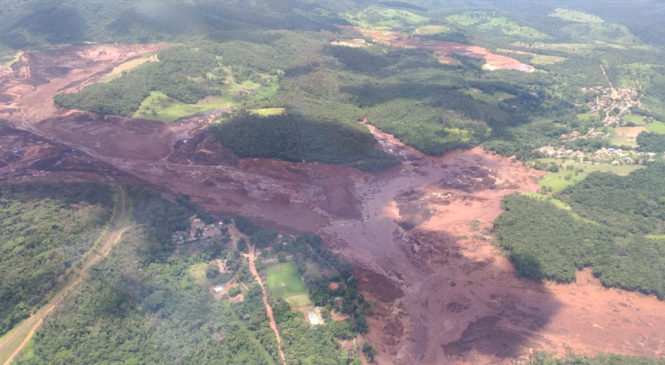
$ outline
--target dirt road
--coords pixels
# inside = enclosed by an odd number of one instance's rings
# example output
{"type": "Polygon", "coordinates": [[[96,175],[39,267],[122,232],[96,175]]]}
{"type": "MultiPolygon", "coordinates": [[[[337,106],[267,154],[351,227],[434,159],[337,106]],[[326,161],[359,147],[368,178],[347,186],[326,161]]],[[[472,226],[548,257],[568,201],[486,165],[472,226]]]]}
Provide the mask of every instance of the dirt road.
{"type": "Polygon", "coordinates": [[[93,249],[84,257],[82,267],[68,275],[64,282],[49,302],[30,317],[0,339],[0,363],[5,365],[10,364],[21,351],[29,342],[42,323],[44,319],[66,296],[71,290],[83,281],[89,269],[107,256],[115,245],[119,243],[122,235],[128,227],[127,221],[126,200],[124,188],[119,188],[118,201],[111,221],[109,226],[93,249]]]}
{"type": "Polygon", "coordinates": [[[249,267],[250,271],[260,286],[262,290],[262,296],[264,304],[271,328],[274,331],[278,347],[278,351],[283,364],[286,365],[286,360],[281,343],[282,342],[281,338],[273,313],[272,308],[269,303],[266,289],[262,280],[255,266],[256,254],[255,246],[248,242],[248,254],[244,255],[249,259],[249,267]]]}

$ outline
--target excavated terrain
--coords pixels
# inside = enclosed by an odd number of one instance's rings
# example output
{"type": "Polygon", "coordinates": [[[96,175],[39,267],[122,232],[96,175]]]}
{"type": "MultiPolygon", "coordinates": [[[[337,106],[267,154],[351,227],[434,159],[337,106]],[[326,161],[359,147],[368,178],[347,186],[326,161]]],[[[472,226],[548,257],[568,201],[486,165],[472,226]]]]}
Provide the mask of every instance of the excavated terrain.
{"type": "Polygon", "coordinates": [[[370,312],[368,341],[378,350],[377,361],[382,364],[438,364],[445,363],[478,364],[513,363],[527,358],[533,351],[546,350],[562,355],[569,350],[592,356],[600,351],[634,355],[663,356],[665,347],[665,304],[653,297],[602,287],[588,271],[580,272],[576,283],[568,285],[528,282],[517,278],[509,260],[490,243],[492,223],[501,212],[501,200],[506,194],[536,191],[539,173],[505,158],[492,155],[479,148],[449,153],[441,157],[427,157],[368,124],[383,150],[401,156],[404,165],[372,174],[338,166],[237,158],[206,133],[205,126],[227,110],[219,110],[168,124],[59,109],[52,103],[54,93],[74,91],[93,82],[119,64],[160,46],[101,45],[69,48],[40,54],[28,53],[10,69],[0,71],[0,117],[9,121],[0,124],[0,179],[13,181],[33,177],[48,179],[81,178],[147,184],[169,194],[190,194],[192,201],[213,212],[245,215],[274,228],[319,232],[330,246],[354,262],[354,271],[367,298],[378,304],[370,312]]]}

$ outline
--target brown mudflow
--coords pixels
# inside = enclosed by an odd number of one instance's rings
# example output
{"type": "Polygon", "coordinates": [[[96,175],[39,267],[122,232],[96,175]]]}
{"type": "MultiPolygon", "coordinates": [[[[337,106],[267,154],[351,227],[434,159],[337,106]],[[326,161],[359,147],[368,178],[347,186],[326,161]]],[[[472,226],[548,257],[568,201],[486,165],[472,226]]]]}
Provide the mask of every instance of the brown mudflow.
{"type": "Polygon", "coordinates": [[[538,190],[537,173],[507,159],[488,154],[480,148],[454,152],[435,158],[424,156],[368,124],[383,149],[404,158],[403,166],[371,175],[342,167],[311,163],[305,164],[256,159],[237,159],[205,133],[204,126],[225,110],[199,115],[169,125],[118,117],[109,117],[58,109],[52,103],[52,95],[63,90],[76,90],[150,46],[94,46],[24,56],[20,63],[1,75],[0,116],[12,124],[2,128],[0,179],[114,178],[119,181],[142,182],[168,193],[189,194],[193,201],[214,212],[244,215],[276,228],[319,232],[333,248],[354,262],[361,288],[369,299],[378,303],[371,311],[368,340],[378,351],[378,363],[428,364],[447,363],[511,363],[541,349],[561,355],[568,350],[591,355],[601,351],[634,355],[663,356],[665,347],[665,304],[652,297],[602,287],[588,271],[579,273],[577,283],[569,285],[527,282],[517,278],[511,264],[492,244],[487,230],[501,211],[500,201],[505,194],[538,190]]]}

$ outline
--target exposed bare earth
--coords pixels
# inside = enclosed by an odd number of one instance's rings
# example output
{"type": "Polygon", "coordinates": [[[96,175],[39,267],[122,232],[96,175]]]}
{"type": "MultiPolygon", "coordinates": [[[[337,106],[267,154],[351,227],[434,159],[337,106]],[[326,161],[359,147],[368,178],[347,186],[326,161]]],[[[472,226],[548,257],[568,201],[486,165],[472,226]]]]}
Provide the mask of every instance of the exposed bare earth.
{"type": "Polygon", "coordinates": [[[534,72],[535,70],[533,66],[522,63],[513,58],[496,54],[483,47],[448,41],[441,41],[411,36],[392,31],[378,30],[373,30],[356,27],[349,28],[358,31],[375,42],[393,47],[412,49],[418,48],[423,49],[429,49],[439,56],[439,61],[445,64],[454,64],[455,60],[446,56],[451,55],[456,55],[474,58],[483,59],[487,63],[483,66],[487,70],[513,70],[525,72],[534,72]]]}
{"type": "MultiPolygon", "coordinates": [[[[58,179],[70,174],[55,157],[67,152],[89,170],[75,172],[84,176],[121,176],[127,181],[140,181],[170,193],[189,194],[193,201],[212,211],[247,215],[273,227],[320,232],[334,248],[355,262],[355,273],[366,296],[379,304],[370,317],[369,342],[379,350],[378,363],[429,364],[452,363],[510,363],[542,348],[562,355],[568,349],[584,354],[594,354],[600,351],[662,357],[665,347],[665,303],[654,298],[602,287],[587,271],[579,274],[577,283],[569,285],[541,284],[517,280],[511,263],[488,241],[491,237],[484,232],[501,212],[501,199],[505,194],[538,190],[537,173],[509,160],[488,154],[480,148],[450,153],[438,158],[427,157],[399,143],[395,138],[367,125],[385,150],[405,158],[403,166],[371,175],[342,167],[317,164],[299,164],[256,159],[237,160],[202,129],[215,115],[197,116],[169,125],[59,110],[52,105],[52,95],[63,88],[32,80],[33,75],[54,79],[73,90],[100,77],[94,57],[84,62],[78,56],[83,50],[75,48],[50,54],[27,54],[22,65],[3,77],[1,93],[13,92],[11,104],[0,105],[0,114],[20,130],[5,127],[0,149],[9,153],[0,170],[0,179],[14,179],[27,175],[58,179]],[[10,136],[14,147],[6,147],[4,135],[10,136]],[[47,59],[51,61],[32,64],[31,60],[47,59]],[[14,153],[12,148],[19,146],[23,153],[14,153]]],[[[104,66],[109,71],[136,50],[129,46],[95,46],[95,52],[118,53],[117,60],[104,66]]]]}

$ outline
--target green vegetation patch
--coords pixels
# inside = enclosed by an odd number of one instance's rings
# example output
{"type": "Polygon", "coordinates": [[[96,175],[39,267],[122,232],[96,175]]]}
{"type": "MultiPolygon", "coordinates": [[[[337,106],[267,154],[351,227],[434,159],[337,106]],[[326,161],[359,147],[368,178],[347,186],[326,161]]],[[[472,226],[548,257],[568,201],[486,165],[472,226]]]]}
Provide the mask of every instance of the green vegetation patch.
{"type": "Polygon", "coordinates": [[[442,25],[435,25],[429,24],[431,25],[427,25],[417,28],[413,33],[416,35],[420,35],[424,36],[435,35],[451,32],[451,30],[449,27],[442,25]]]}
{"type": "Polygon", "coordinates": [[[548,55],[542,55],[538,54],[540,55],[536,55],[531,58],[530,62],[536,65],[550,65],[562,62],[567,60],[567,58],[563,57],[548,55]]]}
{"type": "Polygon", "coordinates": [[[498,91],[491,93],[487,93],[481,90],[477,89],[467,89],[464,93],[469,96],[476,100],[484,102],[488,104],[497,105],[501,102],[514,98],[515,98],[515,95],[508,93],[504,91],[498,91]]]}
{"type": "Polygon", "coordinates": [[[282,298],[298,295],[307,295],[307,290],[298,270],[294,262],[288,262],[271,265],[266,268],[267,279],[266,282],[272,295],[282,298]]]}
{"type": "Polygon", "coordinates": [[[344,124],[328,120],[312,120],[298,114],[286,113],[263,116],[252,113],[239,113],[225,118],[211,129],[222,144],[230,149],[238,156],[243,158],[247,157],[270,158],[296,162],[313,161],[336,164],[342,164],[367,170],[374,170],[394,165],[398,163],[395,157],[376,149],[374,139],[363,126],[344,124]]]}
{"type": "Polygon", "coordinates": [[[649,123],[645,126],[648,131],[652,133],[659,134],[665,134],[665,123],[658,121],[654,121],[649,123]]]}
{"type": "Polygon", "coordinates": [[[5,56],[0,57],[0,69],[9,67],[14,63],[18,61],[23,54],[23,51],[19,51],[12,54],[5,56]]]}
{"type": "MultiPolygon", "coordinates": [[[[121,361],[125,363],[182,363],[281,364],[274,332],[270,327],[260,287],[255,281],[240,253],[228,244],[231,240],[222,240],[220,250],[208,251],[182,249],[174,255],[172,237],[174,231],[189,228],[188,217],[196,213],[186,196],[177,198],[175,204],[144,188],[128,187],[128,195],[132,210],[131,218],[134,223],[108,257],[90,271],[88,279],[68,295],[46,320],[35,335],[32,346],[17,360],[19,364],[76,363],[105,363],[121,361]],[[242,285],[243,301],[233,303],[225,298],[217,299],[209,292],[209,284],[203,275],[210,260],[225,258],[226,266],[242,285]]],[[[331,364],[346,364],[350,355],[337,344],[335,337],[343,334],[352,338],[351,322],[333,324],[322,331],[307,324],[301,313],[294,312],[281,300],[273,304],[273,310],[283,341],[282,345],[289,358],[311,360],[322,356],[331,364]]],[[[287,265],[288,275],[281,275],[280,280],[299,280],[297,292],[304,296],[307,292],[294,265],[287,265]]]]}
{"type": "Polygon", "coordinates": [[[642,132],[637,136],[636,141],[641,151],[659,153],[665,152],[665,134],[661,134],[648,132],[642,132]]]}
{"type": "Polygon", "coordinates": [[[409,11],[375,6],[371,6],[355,14],[345,14],[346,20],[353,24],[363,28],[372,29],[383,29],[387,30],[418,25],[429,22],[428,18],[409,11]]]}
{"type": "Polygon", "coordinates": [[[557,8],[548,16],[555,17],[572,22],[583,23],[602,23],[605,21],[603,19],[595,15],[589,14],[584,12],[571,9],[557,8]]]}
{"type": "Polygon", "coordinates": [[[126,62],[116,67],[110,72],[99,79],[99,82],[108,82],[121,77],[126,73],[148,62],[158,62],[156,55],[145,55],[140,57],[126,62]]]}
{"type": "Polygon", "coordinates": [[[634,114],[627,114],[622,117],[622,122],[626,125],[631,125],[629,124],[636,125],[644,125],[644,117],[640,115],[634,114]]]}
{"type": "Polygon", "coordinates": [[[286,296],[283,298],[292,308],[296,308],[308,306],[312,304],[309,298],[309,294],[302,294],[298,295],[294,295],[286,296]]]}
{"type": "Polygon", "coordinates": [[[477,144],[489,135],[491,129],[484,122],[472,119],[454,110],[428,107],[426,103],[404,99],[394,99],[387,103],[378,105],[368,109],[368,120],[382,130],[394,135],[405,144],[412,146],[427,154],[434,155],[439,155],[454,149],[471,147],[477,144]]]}
{"type": "Polygon", "coordinates": [[[0,275],[3,279],[0,285],[0,335],[6,333],[22,320],[28,317],[31,311],[47,299],[51,290],[55,288],[59,279],[83,257],[94,245],[102,231],[102,227],[110,218],[113,205],[113,190],[105,185],[88,183],[49,184],[25,183],[20,185],[0,185],[0,258],[0,275]]]}
{"type": "Polygon", "coordinates": [[[538,352],[528,362],[529,365],[618,365],[622,364],[641,365],[665,365],[665,359],[656,359],[644,357],[630,356],[610,354],[604,354],[602,353],[594,357],[583,356],[570,353],[563,358],[559,359],[549,353],[543,352],[538,352]]]}
{"type": "Polygon", "coordinates": [[[133,114],[133,118],[156,120],[166,122],[171,122],[189,115],[201,113],[212,110],[233,107],[235,103],[232,98],[220,96],[209,96],[194,104],[189,104],[178,101],[158,91],[153,91],[141,104],[138,110],[133,114]]]}
{"type": "MultiPolygon", "coordinates": [[[[541,186],[549,191],[556,193],[561,191],[568,187],[578,183],[586,178],[590,173],[597,172],[606,172],[618,175],[627,175],[634,171],[644,167],[637,165],[613,165],[605,163],[597,164],[590,164],[571,161],[567,161],[560,167],[558,172],[550,172],[543,177],[539,182],[541,186]]],[[[546,163],[553,162],[558,162],[557,160],[549,159],[539,159],[538,161],[546,163]]]]}
{"type": "Polygon", "coordinates": [[[519,25],[518,23],[506,17],[496,16],[492,13],[476,11],[469,11],[460,14],[456,14],[446,17],[446,20],[451,23],[463,26],[474,26],[478,29],[487,32],[499,32],[505,35],[518,37],[528,39],[545,39],[551,37],[531,27],[519,25]]]}
{"type": "Polygon", "coordinates": [[[134,61],[143,64],[132,71],[120,70],[120,77],[111,72],[108,82],[91,85],[74,94],[60,94],[55,97],[56,103],[62,107],[89,111],[105,114],[111,114],[164,121],[172,121],[189,115],[216,109],[234,106],[246,100],[257,100],[272,96],[278,89],[278,69],[271,74],[257,71],[240,66],[229,66],[224,63],[225,54],[234,47],[205,43],[177,46],[158,53],[159,62],[147,63],[148,59],[134,61]]]}
{"type": "Polygon", "coordinates": [[[589,266],[604,285],[656,295],[661,299],[665,298],[665,241],[658,239],[665,231],[664,199],[665,187],[658,183],[665,175],[665,165],[655,165],[634,172],[627,176],[618,176],[607,173],[593,173],[581,182],[554,196],[559,202],[548,197],[539,197],[535,195],[512,195],[505,198],[504,203],[505,212],[498,218],[494,225],[499,245],[508,252],[520,275],[532,279],[546,279],[567,282],[575,280],[575,271],[589,266]]]}

